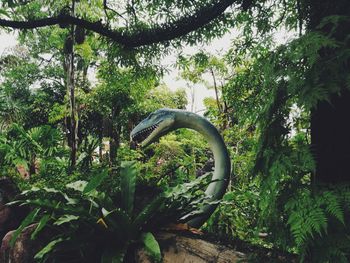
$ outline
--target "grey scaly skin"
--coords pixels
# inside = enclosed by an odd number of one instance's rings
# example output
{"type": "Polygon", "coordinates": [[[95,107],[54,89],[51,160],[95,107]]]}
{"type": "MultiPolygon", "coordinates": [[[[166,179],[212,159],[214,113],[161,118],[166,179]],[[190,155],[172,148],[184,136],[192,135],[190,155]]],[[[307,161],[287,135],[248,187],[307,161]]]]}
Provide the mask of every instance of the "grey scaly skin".
{"type": "MultiPolygon", "coordinates": [[[[227,187],[229,180],[231,166],[228,152],[223,139],[216,128],[206,119],[196,114],[182,110],[170,109],[161,109],[152,113],[135,127],[130,134],[131,139],[135,141],[141,141],[141,146],[145,147],[154,142],[162,136],[174,130],[181,128],[187,128],[195,130],[204,136],[213,152],[215,164],[215,168],[212,178],[213,182],[209,184],[208,188],[206,189],[205,194],[213,201],[220,200],[223,196],[227,187]]],[[[217,204],[211,204],[204,207],[201,215],[187,222],[192,227],[198,228],[203,225],[213,212],[217,206],[217,204]]]]}

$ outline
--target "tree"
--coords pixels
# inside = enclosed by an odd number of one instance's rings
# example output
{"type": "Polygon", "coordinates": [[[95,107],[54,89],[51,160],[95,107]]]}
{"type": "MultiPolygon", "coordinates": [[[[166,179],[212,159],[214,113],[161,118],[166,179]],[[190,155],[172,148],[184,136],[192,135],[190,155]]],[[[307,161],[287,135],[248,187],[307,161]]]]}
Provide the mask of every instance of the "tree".
{"type": "MultiPolygon", "coordinates": [[[[125,47],[130,48],[164,42],[181,37],[187,34],[203,28],[208,29],[223,22],[228,23],[232,23],[229,14],[225,14],[226,9],[236,2],[235,0],[207,1],[198,1],[194,3],[186,1],[173,3],[169,1],[151,3],[139,1],[131,3],[127,2],[118,6],[119,8],[114,9],[114,4],[107,1],[103,1],[103,5],[99,4],[92,6],[86,1],[81,2],[81,10],[75,14],[70,14],[70,7],[65,6],[64,1],[47,5],[47,11],[42,11],[41,7],[42,1],[36,1],[24,2],[11,0],[2,2],[2,14],[12,17],[14,19],[0,19],[0,26],[24,29],[30,29],[48,26],[57,25],[64,27],[70,24],[78,26],[97,33],[108,38],[125,47]],[[15,9],[24,5],[27,6],[27,14],[16,16],[15,9]],[[116,22],[122,26],[111,29],[110,28],[116,22]],[[164,24],[163,20],[164,16],[169,17],[164,24]],[[150,17],[157,18],[154,23],[150,18],[150,17]]],[[[223,32],[219,30],[214,33],[209,33],[212,37],[223,32]]],[[[200,37],[200,35],[196,35],[196,38],[200,37]]]]}
{"type": "MultiPolygon", "coordinates": [[[[225,96],[226,96],[225,86],[229,77],[233,74],[230,70],[224,59],[210,54],[206,54],[203,50],[190,57],[180,56],[178,60],[178,66],[181,70],[181,77],[186,80],[194,84],[201,83],[205,85],[209,88],[215,90],[215,103],[216,107],[207,107],[206,115],[212,115],[217,117],[215,122],[220,129],[223,130],[227,129],[232,121],[232,113],[228,107],[228,103],[225,96]],[[218,113],[210,114],[211,109],[218,113]]],[[[206,98],[207,106],[210,104],[210,98],[206,98]]]]}
{"type": "Polygon", "coordinates": [[[319,62],[315,66],[320,67],[328,61],[339,58],[331,67],[327,67],[330,71],[323,70],[325,75],[319,81],[319,85],[323,82],[328,82],[330,93],[328,100],[320,101],[317,104],[312,110],[311,115],[311,131],[312,145],[317,165],[315,176],[317,182],[324,183],[335,183],[350,182],[349,172],[350,142],[348,135],[350,132],[350,125],[348,121],[345,121],[350,111],[350,94],[348,80],[347,81],[349,69],[347,56],[343,54],[342,45],[347,45],[347,38],[350,32],[349,27],[350,5],[348,1],[337,1],[336,5],[333,1],[323,1],[321,2],[309,0],[305,4],[309,11],[309,21],[307,25],[307,30],[319,32],[330,37],[339,44],[339,48],[324,48],[319,51],[320,58],[319,62]],[[338,74],[331,74],[332,71],[338,74]],[[337,87],[331,87],[332,84],[337,87]]]}

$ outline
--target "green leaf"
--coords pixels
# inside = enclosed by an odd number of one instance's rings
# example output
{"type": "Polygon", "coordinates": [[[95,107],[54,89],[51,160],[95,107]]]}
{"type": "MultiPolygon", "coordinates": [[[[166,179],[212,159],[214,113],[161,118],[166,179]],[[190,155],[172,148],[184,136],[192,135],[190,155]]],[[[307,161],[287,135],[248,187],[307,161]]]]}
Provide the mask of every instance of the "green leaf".
{"type": "Polygon", "coordinates": [[[8,12],[3,9],[0,9],[0,15],[3,15],[9,18],[10,16],[8,12]]]}
{"type": "Polygon", "coordinates": [[[161,253],[159,245],[154,236],[152,233],[148,232],[149,233],[144,233],[141,237],[142,242],[143,242],[147,253],[151,256],[155,263],[156,262],[161,262],[161,253]]]}
{"type": "Polygon", "coordinates": [[[39,190],[43,190],[49,193],[62,193],[60,191],[53,188],[44,187],[39,190]]]}
{"type": "Polygon", "coordinates": [[[57,219],[54,223],[54,225],[61,225],[65,223],[73,221],[79,219],[79,216],[69,215],[65,214],[67,215],[64,215],[57,219]]]}
{"type": "Polygon", "coordinates": [[[56,245],[61,242],[66,240],[63,238],[59,238],[50,242],[34,256],[34,259],[40,260],[48,253],[53,250],[56,245]]]}
{"type": "Polygon", "coordinates": [[[83,191],[87,185],[88,183],[88,182],[81,180],[77,180],[79,181],[76,181],[72,183],[67,184],[66,187],[80,192],[84,192],[83,191]]]}
{"type": "Polygon", "coordinates": [[[121,200],[122,208],[131,216],[133,210],[134,202],[135,188],[137,172],[136,166],[134,161],[124,161],[121,165],[121,172],[120,170],[121,178],[121,200]]]}
{"type": "Polygon", "coordinates": [[[83,194],[85,194],[91,192],[91,191],[96,189],[103,181],[108,175],[108,170],[106,169],[99,174],[91,179],[89,183],[84,187],[83,194]]]}
{"type": "Polygon", "coordinates": [[[50,220],[51,216],[52,215],[45,214],[41,219],[38,224],[38,225],[35,230],[31,235],[31,239],[35,239],[37,235],[46,225],[49,220],[50,220]]]}
{"type": "Polygon", "coordinates": [[[84,44],[77,45],[75,46],[77,54],[79,54],[84,60],[88,61],[92,58],[93,54],[93,51],[90,45],[86,42],[82,43],[84,44]]]}
{"type": "Polygon", "coordinates": [[[25,195],[29,193],[40,191],[41,189],[35,186],[31,188],[32,189],[26,190],[21,192],[21,195],[25,195]]]}
{"type": "Polygon", "coordinates": [[[21,224],[14,233],[10,241],[10,246],[13,247],[19,235],[25,227],[26,227],[32,223],[35,219],[40,210],[40,208],[37,208],[30,212],[27,216],[22,222],[21,224]]]}

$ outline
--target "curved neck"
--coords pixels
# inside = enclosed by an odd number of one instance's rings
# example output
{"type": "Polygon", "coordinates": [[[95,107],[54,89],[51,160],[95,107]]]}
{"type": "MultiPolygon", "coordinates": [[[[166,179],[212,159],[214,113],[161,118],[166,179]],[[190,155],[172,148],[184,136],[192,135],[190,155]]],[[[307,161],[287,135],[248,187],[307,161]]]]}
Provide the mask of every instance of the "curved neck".
{"type": "MultiPolygon", "coordinates": [[[[178,111],[176,115],[176,128],[187,128],[192,129],[202,134],[209,144],[214,156],[215,167],[212,179],[214,182],[210,183],[205,193],[208,196],[210,196],[210,200],[220,200],[223,196],[226,190],[229,181],[231,166],[228,152],[222,137],[217,130],[209,121],[202,117],[193,113],[184,111],[178,111]]],[[[214,211],[217,205],[209,205],[203,208],[203,215],[194,218],[187,223],[193,227],[200,227],[210,216],[214,211]]]]}

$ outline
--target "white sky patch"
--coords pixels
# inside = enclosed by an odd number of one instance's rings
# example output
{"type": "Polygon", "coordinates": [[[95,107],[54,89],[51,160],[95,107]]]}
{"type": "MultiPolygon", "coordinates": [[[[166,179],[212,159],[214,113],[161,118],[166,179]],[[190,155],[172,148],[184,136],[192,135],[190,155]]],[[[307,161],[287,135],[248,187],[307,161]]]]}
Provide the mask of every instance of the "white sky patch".
{"type": "MultiPolygon", "coordinates": [[[[205,108],[203,101],[205,97],[214,97],[215,93],[213,89],[209,89],[203,84],[191,84],[182,79],[179,79],[179,71],[174,67],[177,57],[180,52],[176,52],[178,53],[173,53],[163,59],[162,65],[168,68],[169,72],[164,76],[163,81],[171,90],[176,90],[180,88],[185,88],[187,95],[188,101],[187,110],[192,110],[202,115],[205,108]],[[193,105],[191,104],[193,99],[193,105]]],[[[192,47],[188,46],[183,48],[181,52],[182,55],[193,55],[201,50],[205,51],[213,55],[222,56],[230,47],[232,38],[238,37],[239,33],[237,30],[231,30],[230,32],[226,33],[223,37],[214,39],[210,44],[200,44],[192,47]]],[[[207,79],[204,75],[204,79],[210,82],[211,81],[207,79]]]]}
{"type": "MultiPolygon", "coordinates": [[[[0,32],[0,57],[5,54],[8,50],[16,46],[17,43],[16,38],[16,33],[9,34],[9,33],[7,34],[1,31],[0,32]]],[[[3,78],[1,75],[1,70],[0,73],[0,82],[4,81],[3,80],[3,78]]]]}
{"type": "Polygon", "coordinates": [[[16,36],[18,34],[14,33],[5,33],[0,31],[0,56],[10,48],[14,47],[17,45],[16,36]]]}

